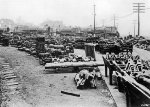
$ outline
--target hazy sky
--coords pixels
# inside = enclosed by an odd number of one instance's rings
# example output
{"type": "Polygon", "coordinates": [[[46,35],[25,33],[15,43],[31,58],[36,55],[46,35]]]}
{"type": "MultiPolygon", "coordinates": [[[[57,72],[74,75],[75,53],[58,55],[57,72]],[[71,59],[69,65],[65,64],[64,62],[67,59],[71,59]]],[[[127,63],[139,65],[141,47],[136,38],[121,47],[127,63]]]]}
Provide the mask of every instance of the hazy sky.
{"type": "MultiPolygon", "coordinates": [[[[0,18],[9,18],[14,20],[21,19],[27,22],[38,24],[47,19],[54,20],[58,20],[63,21],[64,25],[81,26],[83,27],[93,25],[93,5],[95,2],[96,8],[96,26],[102,26],[103,24],[103,19],[104,21],[104,25],[109,26],[113,26],[113,20],[114,14],[116,17],[116,25],[118,25],[118,29],[121,34],[125,35],[130,34],[128,33],[133,34],[134,28],[133,20],[137,20],[137,14],[132,14],[133,12],[133,3],[138,2],[144,2],[146,7],[146,8],[150,8],[150,1],[148,0],[0,0],[0,18]]],[[[146,9],[144,14],[143,12],[141,15],[141,34],[143,35],[150,36],[150,21],[149,23],[150,17],[150,9],[146,9]]],[[[137,24],[136,26],[136,33],[137,31],[137,24]]]]}

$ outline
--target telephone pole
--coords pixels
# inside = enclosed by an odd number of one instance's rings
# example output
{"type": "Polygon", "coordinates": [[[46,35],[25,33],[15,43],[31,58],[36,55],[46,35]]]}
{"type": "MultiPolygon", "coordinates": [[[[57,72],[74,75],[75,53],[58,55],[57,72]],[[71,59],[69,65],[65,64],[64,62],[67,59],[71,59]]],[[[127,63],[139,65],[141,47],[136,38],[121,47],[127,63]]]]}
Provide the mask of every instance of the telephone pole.
{"type": "Polygon", "coordinates": [[[105,20],[103,19],[102,21],[103,25],[102,26],[104,27],[105,20]]]}
{"type": "Polygon", "coordinates": [[[135,36],[135,30],[136,24],[136,20],[133,20],[134,28],[134,38],[135,36]]]}
{"type": "Polygon", "coordinates": [[[95,18],[96,14],[95,11],[95,7],[96,5],[94,3],[94,38],[95,36],[95,18]]]}
{"type": "Polygon", "coordinates": [[[144,6],[145,8],[145,3],[133,3],[133,12],[138,14],[138,36],[140,36],[140,13],[145,13],[144,10],[145,10],[144,6]]]}
{"type": "Polygon", "coordinates": [[[114,23],[114,27],[116,27],[116,20],[118,20],[115,15],[114,13],[113,19],[114,23]]]}
{"type": "Polygon", "coordinates": [[[114,16],[114,28],[116,25],[115,26],[116,19],[115,14],[114,16]]]}

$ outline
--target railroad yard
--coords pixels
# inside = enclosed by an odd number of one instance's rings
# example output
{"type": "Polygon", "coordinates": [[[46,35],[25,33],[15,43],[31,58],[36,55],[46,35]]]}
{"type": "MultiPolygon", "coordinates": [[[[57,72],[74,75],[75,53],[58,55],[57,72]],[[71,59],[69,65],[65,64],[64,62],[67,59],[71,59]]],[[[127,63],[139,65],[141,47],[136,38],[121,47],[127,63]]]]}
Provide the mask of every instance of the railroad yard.
{"type": "Polygon", "coordinates": [[[150,24],[148,22],[150,14],[147,14],[149,9],[150,1],[130,0],[5,0],[0,0],[0,9],[1,13],[0,18],[0,107],[150,107],[150,40],[149,36],[150,32],[149,28],[150,24]],[[134,6],[131,14],[131,3],[134,6]]]}
{"type": "MultiPolygon", "coordinates": [[[[109,78],[105,76],[105,71],[104,66],[100,66],[99,68],[103,79],[101,80],[96,80],[97,88],[95,89],[77,89],[74,80],[75,73],[71,71],[67,72],[65,70],[61,71],[59,70],[57,71],[45,70],[44,66],[39,64],[39,58],[33,56],[28,53],[23,51],[19,51],[17,48],[9,46],[7,47],[0,46],[0,50],[1,76],[1,89],[2,93],[1,97],[2,101],[1,103],[2,107],[49,107],[50,105],[54,107],[86,107],[92,106],[97,107],[97,106],[110,107],[126,107],[126,98],[124,94],[119,92],[117,87],[113,85],[113,86],[109,84],[109,78]],[[81,95],[79,96],[74,96],[61,93],[61,91],[63,91],[75,93],[81,95]],[[6,78],[5,75],[5,71],[6,73],[6,78]],[[10,77],[9,79],[9,75],[10,73],[10,77]],[[4,75],[4,80],[3,78],[4,75]]],[[[133,50],[133,55],[140,55],[142,59],[147,60],[149,60],[150,56],[149,58],[150,53],[148,51],[144,50],[134,47],[133,50]]],[[[101,52],[97,52],[95,53],[96,57],[96,60],[101,62],[99,63],[103,64],[104,63],[102,57],[106,55],[99,53],[101,52]]],[[[85,50],[79,49],[74,49],[74,53],[85,57],[85,50]]]]}

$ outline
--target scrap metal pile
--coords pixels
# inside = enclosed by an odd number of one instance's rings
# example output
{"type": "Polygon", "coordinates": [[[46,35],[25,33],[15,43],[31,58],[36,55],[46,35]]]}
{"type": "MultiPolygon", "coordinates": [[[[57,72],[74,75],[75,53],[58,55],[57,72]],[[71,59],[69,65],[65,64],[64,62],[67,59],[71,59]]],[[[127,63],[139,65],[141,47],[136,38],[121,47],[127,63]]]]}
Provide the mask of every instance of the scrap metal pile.
{"type": "Polygon", "coordinates": [[[100,79],[98,80],[102,79],[102,77],[98,68],[96,67],[89,67],[91,68],[86,68],[85,70],[85,68],[81,70],[75,75],[74,80],[76,83],[78,89],[91,88],[96,88],[97,87],[96,82],[96,78],[100,79]]]}
{"type": "Polygon", "coordinates": [[[66,71],[71,69],[71,72],[75,72],[76,74],[74,78],[74,80],[78,89],[91,88],[96,88],[96,77],[98,80],[102,79],[101,73],[100,72],[100,68],[99,70],[98,66],[102,66],[104,65],[100,63],[102,62],[95,61],[95,59],[96,58],[92,57],[93,53],[95,54],[95,52],[93,48],[94,48],[94,45],[88,44],[85,45],[86,52],[85,50],[87,57],[82,57],[84,56],[73,54],[75,53],[70,53],[69,55],[64,58],[57,58],[55,62],[47,63],[46,62],[45,69],[45,70],[58,69],[56,70],[61,69],[62,72],[64,68],[65,70],[66,71]]]}
{"type": "Polygon", "coordinates": [[[136,47],[144,50],[150,51],[150,40],[144,37],[140,36],[141,37],[134,37],[128,40],[127,41],[131,43],[136,47]]]}
{"type": "Polygon", "coordinates": [[[74,48],[79,49],[84,49],[84,44],[87,42],[85,40],[81,39],[77,40],[76,40],[74,44],[74,48]]]}
{"type": "Polygon", "coordinates": [[[133,40],[137,40],[136,41],[135,45],[134,43],[135,47],[146,50],[148,50],[149,52],[150,48],[150,40],[149,39],[141,38],[135,39],[137,38],[133,38],[133,40]]]}
{"type": "MultiPolygon", "coordinates": [[[[59,43],[53,39],[49,40],[46,40],[45,37],[41,36],[29,38],[23,37],[25,38],[19,38],[15,36],[16,37],[11,40],[11,45],[13,45],[15,44],[18,49],[20,51],[24,51],[33,56],[38,57],[39,61],[40,64],[45,66],[45,71],[50,69],[54,69],[58,71],[58,67],[59,69],[59,70],[63,71],[63,68],[67,68],[67,66],[69,71],[71,66],[72,71],[77,73],[74,78],[77,88],[85,88],[89,87],[92,88],[96,88],[96,82],[95,84],[96,77],[99,79],[101,79],[101,75],[100,71],[97,66],[101,66],[100,62],[96,62],[94,58],[90,56],[84,57],[80,55],[74,54],[74,49],[71,42],[66,40],[67,39],[59,40],[62,44],[59,43]],[[17,40],[16,44],[15,43],[16,39],[17,40]]],[[[82,44],[82,48],[86,47],[84,45],[84,44],[82,44]]],[[[65,69],[66,71],[68,70],[66,69],[65,69]]],[[[77,44],[79,43],[78,41],[77,44]]],[[[86,50],[88,49],[87,47],[86,50]]],[[[94,48],[93,46],[92,48],[94,48]]],[[[91,51],[90,52],[91,54],[91,51]]]]}
{"type": "Polygon", "coordinates": [[[98,52],[105,54],[107,52],[115,52],[113,53],[117,54],[121,52],[127,52],[127,51],[132,53],[133,51],[133,45],[131,43],[124,41],[123,40],[118,38],[117,39],[111,38],[113,39],[107,39],[96,37],[89,37],[91,38],[87,38],[86,41],[88,43],[95,43],[98,45],[95,47],[96,51],[100,51],[98,52]]]}
{"type": "MultiPolygon", "coordinates": [[[[51,70],[50,71],[55,69],[56,70],[62,69],[61,70],[62,72],[64,68],[66,73],[66,71],[71,69],[71,73],[72,72],[76,73],[74,79],[75,82],[78,89],[91,88],[96,88],[96,82],[95,84],[96,79],[101,80],[102,78],[100,71],[100,68],[99,70],[98,66],[102,66],[104,65],[99,62],[95,61],[88,60],[90,61],[81,61],[81,60],[78,62],[66,62],[58,63],[60,62],[52,63],[47,63],[45,66],[45,70],[47,71],[51,70]]],[[[59,72],[58,70],[57,72],[59,72]]]]}
{"type": "MultiPolygon", "coordinates": [[[[41,65],[45,65],[46,63],[55,62],[63,62],[61,61],[65,60],[63,61],[72,60],[68,58],[70,58],[69,53],[73,53],[74,51],[74,49],[72,45],[68,43],[62,44],[54,44],[58,42],[56,41],[50,41],[53,39],[49,40],[46,40],[44,36],[38,36],[36,37],[32,37],[26,38],[28,37],[20,38],[18,39],[16,43],[16,46],[14,47],[17,47],[19,51],[24,51],[31,55],[32,55],[39,58],[39,62],[41,65]]],[[[10,40],[12,41],[10,42],[17,40],[14,38],[10,40]]]]}
{"type": "Polygon", "coordinates": [[[145,62],[147,61],[142,61],[142,60],[139,55],[135,56],[134,56],[130,53],[120,53],[117,55],[113,53],[109,54],[108,52],[106,55],[106,58],[103,57],[105,65],[105,76],[107,76],[107,66],[109,69],[109,74],[110,84],[116,83],[120,92],[124,92],[126,96],[127,102],[127,106],[129,107],[136,106],[141,106],[141,104],[149,104],[150,100],[150,77],[149,64],[148,66],[145,62]],[[113,81],[113,74],[115,78],[113,81]],[[138,101],[138,102],[135,101],[139,100],[138,101]]]}

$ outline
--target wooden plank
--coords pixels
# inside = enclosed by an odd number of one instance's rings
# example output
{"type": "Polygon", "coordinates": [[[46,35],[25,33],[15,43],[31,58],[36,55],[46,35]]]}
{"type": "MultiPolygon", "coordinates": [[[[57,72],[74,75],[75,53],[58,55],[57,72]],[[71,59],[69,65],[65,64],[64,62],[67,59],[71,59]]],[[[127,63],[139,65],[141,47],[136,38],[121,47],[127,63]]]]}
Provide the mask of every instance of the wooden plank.
{"type": "Polygon", "coordinates": [[[71,62],[57,63],[46,63],[45,68],[45,69],[54,68],[58,68],[71,67],[90,67],[99,66],[103,66],[105,65],[100,62],[96,61],[91,61],[89,62],[71,62]]]}
{"type": "Polygon", "coordinates": [[[14,72],[12,71],[7,71],[3,72],[3,70],[0,74],[1,75],[14,74],[14,72]]]}
{"type": "Polygon", "coordinates": [[[2,75],[2,78],[13,76],[15,76],[15,74],[13,73],[8,74],[2,75]]]}
{"type": "Polygon", "coordinates": [[[6,83],[5,85],[7,86],[18,85],[20,84],[17,82],[12,82],[10,83],[6,83]]]}
{"type": "Polygon", "coordinates": [[[5,72],[0,73],[1,78],[2,77],[6,75],[16,74],[13,72],[7,72],[7,70],[5,74],[5,72]]]}
{"type": "Polygon", "coordinates": [[[4,79],[8,79],[17,78],[17,76],[13,75],[15,76],[9,76],[4,78],[4,79]]]}
{"type": "Polygon", "coordinates": [[[68,92],[62,91],[61,92],[61,93],[74,96],[80,97],[80,95],[78,94],[68,92]]]}
{"type": "Polygon", "coordinates": [[[94,46],[98,45],[98,43],[92,44],[94,43],[84,43],[84,45],[90,46],[94,46]]]}

